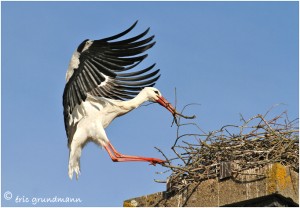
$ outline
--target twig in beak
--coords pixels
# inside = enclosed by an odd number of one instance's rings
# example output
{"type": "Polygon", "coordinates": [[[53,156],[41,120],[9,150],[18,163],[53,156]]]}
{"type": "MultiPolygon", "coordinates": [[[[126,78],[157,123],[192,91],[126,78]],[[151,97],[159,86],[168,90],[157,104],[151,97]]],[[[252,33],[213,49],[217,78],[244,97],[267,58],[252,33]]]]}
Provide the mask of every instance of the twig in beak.
{"type": "MultiPolygon", "coordinates": [[[[175,123],[178,127],[178,123],[176,115],[177,117],[177,115],[183,118],[188,119],[194,119],[197,117],[195,115],[191,116],[187,116],[183,115],[182,114],[177,112],[176,110],[174,114],[173,113],[173,118],[172,125],[171,125],[172,127],[175,121],[175,123]]],[[[180,119],[179,117],[178,119],[180,119]]]]}
{"type": "MultiPolygon", "coordinates": [[[[175,121],[175,123],[178,127],[177,115],[183,118],[188,119],[193,119],[197,117],[195,115],[191,116],[187,116],[183,115],[182,114],[177,112],[176,107],[177,109],[177,93],[176,86],[174,92],[175,90],[175,113],[173,115],[173,119],[171,127],[172,127],[174,123],[175,121]]],[[[184,110],[184,109],[186,106],[182,109],[184,110]]],[[[179,118],[178,118],[179,120],[181,119],[179,118]]]]}
{"type": "Polygon", "coordinates": [[[194,116],[188,116],[182,115],[182,114],[177,112],[175,108],[162,96],[161,96],[155,101],[164,107],[172,113],[174,120],[173,119],[172,126],[174,122],[175,122],[178,127],[178,122],[176,117],[177,115],[186,119],[193,119],[195,118],[195,114],[194,116]]]}
{"type": "Polygon", "coordinates": [[[191,116],[187,116],[183,115],[180,113],[179,114],[176,110],[175,115],[175,116],[178,115],[181,117],[185,118],[186,119],[194,119],[197,117],[195,115],[191,116]]]}

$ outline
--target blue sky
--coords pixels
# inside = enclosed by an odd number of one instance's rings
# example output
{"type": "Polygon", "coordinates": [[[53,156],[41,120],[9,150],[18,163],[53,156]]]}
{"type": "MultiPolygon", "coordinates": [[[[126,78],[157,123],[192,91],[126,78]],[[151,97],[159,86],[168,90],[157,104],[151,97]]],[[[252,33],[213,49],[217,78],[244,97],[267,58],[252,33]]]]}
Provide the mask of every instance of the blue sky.
{"type": "MultiPolygon", "coordinates": [[[[151,26],[150,35],[154,34],[157,43],[149,52],[149,56],[143,66],[156,63],[162,75],[156,86],[170,102],[174,103],[174,88],[177,88],[178,106],[179,110],[186,104],[196,102],[202,105],[189,108],[185,114],[197,114],[196,123],[206,131],[215,130],[226,124],[239,124],[239,112],[246,118],[265,112],[274,104],[285,103],[275,109],[274,114],[287,110],[291,119],[298,117],[299,94],[298,87],[298,56],[298,2],[99,2],[2,2],[1,12],[2,16],[2,66],[2,148],[1,154],[2,206],[33,206],[31,198],[68,197],[80,197],[82,203],[38,203],[37,206],[122,206],[123,200],[164,190],[166,185],[154,183],[153,179],[163,179],[168,175],[160,176],[154,172],[164,170],[158,166],[154,167],[144,163],[113,163],[106,152],[92,143],[88,144],[83,151],[81,162],[82,173],[78,181],[69,179],[67,174],[68,154],[67,142],[63,121],[62,95],[65,83],[65,75],[71,55],[80,42],[87,38],[98,39],[113,35],[122,31],[139,19],[138,25],[131,34],[136,35],[151,26]],[[9,190],[12,194],[12,200],[5,200],[2,195],[9,190]],[[16,197],[28,198],[29,202],[21,201],[16,203],[16,197]]],[[[172,118],[169,112],[157,105],[151,105],[146,107],[142,107],[114,121],[106,130],[111,141],[120,152],[126,154],[162,157],[153,147],[158,146],[168,155],[172,155],[171,148],[176,135],[176,128],[171,126],[172,118]]],[[[186,129],[190,133],[196,129],[186,129]]]]}

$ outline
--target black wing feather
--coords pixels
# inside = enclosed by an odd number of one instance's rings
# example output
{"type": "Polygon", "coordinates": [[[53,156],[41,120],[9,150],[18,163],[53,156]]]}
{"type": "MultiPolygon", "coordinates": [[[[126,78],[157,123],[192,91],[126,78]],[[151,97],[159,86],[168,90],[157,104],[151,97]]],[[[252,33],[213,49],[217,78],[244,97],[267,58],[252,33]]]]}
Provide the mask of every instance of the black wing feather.
{"type": "Polygon", "coordinates": [[[110,43],[110,48],[114,50],[115,49],[126,49],[133,48],[137,47],[142,46],[150,42],[154,39],[154,35],[146,39],[140,41],[134,42],[125,43],[125,41],[123,44],[123,41],[118,42],[110,43]]]}
{"type": "Polygon", "coordinates": [[[110,41],[121,37],[125,35],[131,31],[136,25],[138,22],[137,20],[131,27],[126,30],[125,31],[113,36],[102,39],[100,40],[103,41],[110,41]]]}
{"type": "Polygon", "coordinates": [[[152,77],[156,75],[159,71],[160,70],[157,70],[153,72],[148,74],[136,77],[118,77],[118,80],[123,81],[139,81],[147,79],[152,77]]]}
{"type": "MultiPolygon", "coordinates": [[[[146,68],[143,70],[138,71],[134,72],[126,73],[121,73],[117,75],[120,77],[127,77],[136,76],[144,73],[147,72],[153,68],[156,64],[151,65],[150,67],[146,68]]],[[[138,62],[137,64],[139,64],[138,62]]]]}
{"type": "Polygon", "coordinates": [[[116,80],[115,83],[120,85],[131,86],[143,86],[148,85],[152,83],[153,83],[159,79],[160,75],[152,79],[144,81],[137,82],[127,81],[122,81],[116,80]]]}
{"type": "Polygon", "coordinates": [[[131,48],[116,50],[110,50],[106,52],[103,53],[114,56],[121,57],[134,56],[142,53],[152,47],[155,43],[154,41],[153,43],[149,44],[148,45],[139,47],[131,48]]]}

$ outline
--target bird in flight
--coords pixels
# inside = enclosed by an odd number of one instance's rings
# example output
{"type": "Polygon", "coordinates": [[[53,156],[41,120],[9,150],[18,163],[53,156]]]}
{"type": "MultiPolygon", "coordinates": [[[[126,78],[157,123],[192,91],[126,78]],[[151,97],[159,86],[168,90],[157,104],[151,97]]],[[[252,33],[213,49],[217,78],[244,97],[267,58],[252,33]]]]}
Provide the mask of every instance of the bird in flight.
{"type": "Polygon", "coordinates": [[[71,180],[75,171],[77,179],[80,172],[80,161],[81,151],[87,142],[92,141],[105,149],[113,162],[140,161],[148,162],[154,165],[158,163],[163,163],[164,161],[160,159],[127,155],[119,153],[110,142],[106,134],[105,129],[115,118],[123,115],[138,107],[146,101],[157,102],[171,112],[174,117],[178,114],[175,109],[162,95],[159,90],[153,87],[155,83],[159,78],[159,69],[154,70],[155,64],[140,70],[135,69],[147,56],[144,52],[151,48],[155,43],[153,40],[154,36],[144,38],[148,32],[149,28],[144,32],[136,36],[126,39],[119,40],[136,26],[136,21],[130,28],[116,35],[106,38],[98,40],[92,40],[86,39],[81,43],[72,55],[66,75],[66,83],[63,94],[64,119],[66,132],[68,138],[69,158],[68,173],[71,180]]]}

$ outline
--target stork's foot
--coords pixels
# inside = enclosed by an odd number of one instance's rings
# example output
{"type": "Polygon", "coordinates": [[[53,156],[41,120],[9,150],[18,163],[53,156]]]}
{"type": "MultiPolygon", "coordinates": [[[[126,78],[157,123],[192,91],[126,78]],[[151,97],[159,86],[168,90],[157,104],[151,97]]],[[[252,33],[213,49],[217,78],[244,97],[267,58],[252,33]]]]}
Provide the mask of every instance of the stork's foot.
{"type": "Polygon", "coordinates": [[[151,158],[151,161],[149,161],[150,163],[150,165],[152,165],[156,166],[156,164],[162,164],[166,162],[166,161],[156,158],[151,158]]]}

